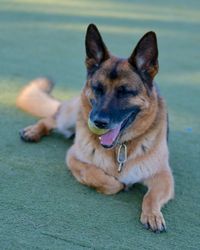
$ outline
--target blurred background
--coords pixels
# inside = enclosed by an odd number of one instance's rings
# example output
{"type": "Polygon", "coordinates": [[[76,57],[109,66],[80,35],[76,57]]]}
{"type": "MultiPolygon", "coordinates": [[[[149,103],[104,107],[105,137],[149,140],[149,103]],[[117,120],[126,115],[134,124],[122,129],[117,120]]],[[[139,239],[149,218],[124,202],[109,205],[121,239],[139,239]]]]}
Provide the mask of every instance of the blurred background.
{"type": "Polygon", "coordinates": [[[186,1],[172,0],[165,1],[129,0],[104,0],[100,1],[84,0],[0,0],[0,122],[1,144],[0,165],[2,217],[1,249],[133,249],[132,246],[143,249],[199,249],[199,221],[200,197],[198,192],[200,173],[199,167],[200,155],[200,63],[200,31],[200,2],[195,0],[186,1]],[[166,220],[169,227],[169,233],[161,236],[156,236],[143,230],[138,220],[140,213],[140,206],[145,190],[139,185],[128,194],[121,194],[111,198],[100,195],[78,184],[66,170],[64,160],[66,148],[71,145],[72,141],[66,141],[61,136],[54,134],[51,138],[46,138],[37,145],[22,143],[18,137],[18,130],[37,120],[15,108],[15,99],[21,88],[29,81],[39,76],[49,76],[56,82],[55,96],[61,99],[69,98],[79,93],[85,82],[86,73],[84,64],[85,54],[84,42],[86,29],[89,23],[95,23],[98,27],[108,48],[113,54],[123,57],[128,57],[143,34],[151,30],[156,31],[158,40],[160,70],[156,80],[168,105],[170,121],[170,145],[171,163],[176,183],[176,199],[164,209],[166,220]],[[167,242],[163,246],[163,239],[167,242]]]}

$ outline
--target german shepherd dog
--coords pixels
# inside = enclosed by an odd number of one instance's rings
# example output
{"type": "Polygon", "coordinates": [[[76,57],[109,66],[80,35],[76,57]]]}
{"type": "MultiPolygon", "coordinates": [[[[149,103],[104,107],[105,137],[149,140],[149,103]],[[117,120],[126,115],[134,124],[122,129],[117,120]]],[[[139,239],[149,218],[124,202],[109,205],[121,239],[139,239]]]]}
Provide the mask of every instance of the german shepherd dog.
{"type": "Polygon", "coordinates": [[[174,183],[168,160],[168,148],[167,143],[168,121],[165,103],[158,91],[154,82],[154,78],[158,71],[158,51],[156,34],[151,31],[145,34],[140,40],[129,58],[123,59],[113,56],[108,50],[95,24],[90,24],[87,29],[85,42],[86,48],[86,56],[87,80],[80,96],[65,102],[60,102],[49,95],[53,86],[51,81],[45,78],[36,79],[25,87],[17,98],[17,106],[26,111],[42,118],[36,124],[23,129],[20,133],[22,140],[29,142],[38,142],[42,136],[48,135],[53,129],[57,129],[67,137],[71,136],[75,133],[74,143],[68,151],[66,159],[67,165],[76,179],[81,183],[89,186],[104,194],[114,194],[135,183],[142,183],[148,187],[148,191],[144,197],[142,205],[141,222],[148,229],[154,232],[162,232],[166,230],[166,225],[160,208],[174,196],[174,183]]]}

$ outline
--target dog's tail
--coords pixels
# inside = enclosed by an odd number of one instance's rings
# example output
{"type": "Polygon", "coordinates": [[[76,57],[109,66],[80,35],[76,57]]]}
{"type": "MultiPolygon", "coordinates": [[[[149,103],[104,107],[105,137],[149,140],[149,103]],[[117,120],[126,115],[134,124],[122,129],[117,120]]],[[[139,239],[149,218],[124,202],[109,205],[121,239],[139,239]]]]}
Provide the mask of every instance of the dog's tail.
{"type": "Polygon", "coordinates": [[[35,116],[40,117],[46,117],[53,116],[56,112],[61,103],[61,102],[53,98],[50,94],[53,88],[53,82],[50,80],[46,78],[39,78],[32,81],[26,86],[23,88],[21,92],[17,98],[16,105],[23,110],[35,116]]]}

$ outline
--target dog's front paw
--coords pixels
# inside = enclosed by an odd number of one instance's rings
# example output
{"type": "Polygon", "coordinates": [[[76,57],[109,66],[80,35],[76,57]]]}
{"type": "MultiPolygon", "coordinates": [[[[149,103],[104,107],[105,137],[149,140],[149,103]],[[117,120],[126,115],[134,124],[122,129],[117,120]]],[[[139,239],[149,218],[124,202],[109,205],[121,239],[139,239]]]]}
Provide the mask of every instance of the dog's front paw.
{"type": "Polygon", "coordinates": [[[146,213],[142,212],[140,220],[143,225],[144,225],[146,229],[149,229],[156,233],[165,232],[166,232],[166,226],[164,218],[161,212],[154,212],[146,213]]]}
{"type": "Polygon", "coordinates": [[[24,141],[27,142],[38,142],[40,140],[41,136],[36,127],[34,126],[36,125],[31,125],[33,126],[29,126],[19,131],[20,138],[24,141]]]}

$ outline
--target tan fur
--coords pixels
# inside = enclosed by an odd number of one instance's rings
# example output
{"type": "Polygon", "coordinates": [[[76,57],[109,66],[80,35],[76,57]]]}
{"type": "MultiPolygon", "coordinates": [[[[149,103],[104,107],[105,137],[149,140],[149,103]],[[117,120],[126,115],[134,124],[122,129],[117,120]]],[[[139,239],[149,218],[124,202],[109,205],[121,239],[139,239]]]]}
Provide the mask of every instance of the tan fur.
{"type": "Polygon", "coordinates": [[[16,101],[16,105],[23,110],[33,115],[43,118],[33,125],[27,127],[21,131],[21,135],[24,140],[29,141],[33,141],[37,142],[44,136],[48,135],[53,129],[57,129],[58,131],[62,133],[68,138],[72,136],[75,132],[75,125],[79,108],[80,97],[72,98],[72,100],[61,102],[53,98],[50,94],[53,88],[53,83],[49,79],[45,78],[37,78],[24,87],[18,97],[16,101]]]}
{"type": "Polygon", "coordinates": [[[42,138],[40,137],[47,136],[55,127],[56,129],[56,122],[54,118],[52,117],[47,117],[49,118],[44,118],[40,120],[35,124],[27,127],[21,131],[21,135],[25,141],[37,142],[42,138]]]}
{"type": "Polygon", "coordinates": [[[78,160],[76,156],[76,149],[75,145],[73,146],[72,146],[68,152],[67,163],[74,176],[75,176],[80,183],[84,184],[96,189],[99,192],[110,195],[110,194],[114,194],[118,192],[123,189],[124,185],[117,180],[117,178],[113,178],[115,177],[109,175],[100,168],[97,168],[96,165],[86,163],[78,160]]]}
{"type": "Polygon", "coordinates": [[[23,89],[17,99],[16,103],[17,107],[18,107],[27,112],[35,116],[40,117],[48,117],[54,115],[60,105],[60,102],[55,99],[51,98],[49,94],[51,91],[53,87],[53,83],[49,80],[46,78],[38,78],[31,82],[26,86],[23,89]]]}
{"type": "Polygon", "coordinates": [[[68,138],[74,134],[75,134],[75,125],[77,118],[78,113],[80,104],[80,97],[77,97],[73,98],[71,100],[62,102],[62,103],[59,109],[56,114],[56,127],[58,130],[60,132],[65,135],[66,138],[68,138]]]}
{"type": "MultiPolygon", "coordinates": [[[[123,189],[124,185],[128,186],[138,182],[142,183],[148,187],[148,191],[144,198],[142,206],[141,222],[147,227],[155,231],[163,231],[165,228],[165,221],[161,212],[162,206],[174,196],[174,183],[172,174],[169,165],[167,139],[166,141],[167,127],[167,113],[164,101],[158,94],[154,85],[150,95],[137,73],[133,72],[128,61],[124,60],[119,64],[118,71],[119,76],[117,80],[108,78],[108,73],[117,62],[117,58],[109,55],[109,57],[95,75],[92,81],[101,81],[107,88],[110,99],[115,88],[127,83],[139,90],[139,94],[133,98],[129,98],[126,105],[135,105],[139,106],[141,110],[132,124],[125,131],[120,138],[118,145],[111,149],[105,149],[100,145],[98,136],[92,133],[89,129],[87,123],[89,115],[92,109],[90,99],[94,97],[91,87],[91,81],[88,79],[85,86],[82,91],[80,96],[66,102],[61,103],[48,96],[49,84],[48,80],[37,80],[27,86],[18,97],[17,105],[24,110],[34,114],[46,117],[38,122],[37,124],[24,129],[21,136],[25,140],[37,141],[43,136],[48,134],[52,129],[56,128],[66,136],[68,137],[72,135],[76,126],[76,136],[73,146],[67,151],[66,161],[69,168],[74,176],[80,183],[95,188],[96,190],[105,194],[113,194],[118,192],[123,189]],[[127,144],[128,156],[125,165],[120,173],[118,171],[117,155],[119,147],[123,143],[127,144]],[[39,112],[40,104],[43,108],[39,112]]],[[[152,75],[156,74],[158,69],[157,63],[154,68],[150,68],[152,75]]],[[[92,60],[86,60],[87,68],[92,68],[92,60]]],[[[107,103],[110,100],[105,100],[102,110],[107,108],[107,103]]]]}

